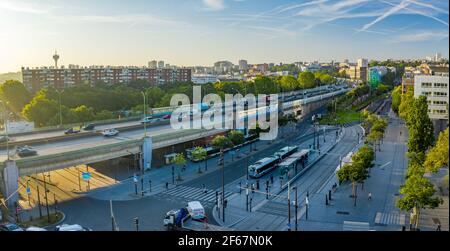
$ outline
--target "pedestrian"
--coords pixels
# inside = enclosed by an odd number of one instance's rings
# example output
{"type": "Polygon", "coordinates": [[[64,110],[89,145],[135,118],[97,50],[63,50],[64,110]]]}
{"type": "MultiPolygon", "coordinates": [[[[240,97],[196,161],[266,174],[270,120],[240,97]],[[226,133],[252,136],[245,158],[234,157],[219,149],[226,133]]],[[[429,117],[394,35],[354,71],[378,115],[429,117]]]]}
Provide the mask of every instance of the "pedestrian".
{"type": "Polygon", "coordinates": [[[271,184],[273,184],[273,174],[272,176],[271,174],[270,179],[271,184]]]}
{"type": "Polygon", "coordinates": [[[169,182],[166,182],[166,190],[168,190],[169,182]]]}
{"type": "Polygon", "coordinates": [[[438,222],[436,231],[441,231],[441,224],[439,223],[438,222]]]}
{"type": "Polygon", "coordinates": [[[372,195],[370,191],[368,194],[368,200],[371,201],[372,195]]]}
{"type": "Polygon", "coordinates": [[[206,186],[207,185],[203,184],[203,190],[204,194],[207,194],[207,191],[206,186]]]}

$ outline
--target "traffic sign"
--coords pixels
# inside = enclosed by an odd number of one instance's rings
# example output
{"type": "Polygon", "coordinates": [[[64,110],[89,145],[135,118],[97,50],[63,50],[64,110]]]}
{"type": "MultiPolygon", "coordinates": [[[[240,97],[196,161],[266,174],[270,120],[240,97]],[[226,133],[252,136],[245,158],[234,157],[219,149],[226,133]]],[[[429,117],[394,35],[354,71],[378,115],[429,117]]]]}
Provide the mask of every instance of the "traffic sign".
{"type": "Polygon", "coordinates": [[[26,193],[29,194],[31,194],[31,190],[30,187],[27,187],[26,189],[26,193]]]}
{"type": "Polygon", "coordinates": [[[83,180],[87,181],[91,179],[92,175],[90,172],[82,172],[82,176],[83,180]]]}

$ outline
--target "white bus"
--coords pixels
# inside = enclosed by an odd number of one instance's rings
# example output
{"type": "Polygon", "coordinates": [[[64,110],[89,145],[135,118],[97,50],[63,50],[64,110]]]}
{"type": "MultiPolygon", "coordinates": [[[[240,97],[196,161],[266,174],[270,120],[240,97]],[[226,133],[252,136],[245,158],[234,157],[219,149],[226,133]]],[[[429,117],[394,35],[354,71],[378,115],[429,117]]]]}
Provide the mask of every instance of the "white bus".
{"type": "Polygon", "coordinates": [[[294,153],[297,152],[298,148],[298,146],[288,146],[286,147],[285,147],[274,153],[276,154],[273,155],[277,156],[282,160],[294,153]]]}
{"type": "Polygon", "coordinates": [[[271,156],[272,157],[267,157],[260,160],[256,162],[248,167],[249,176],[253,178],[257,178],[262,176],[270,171],[275,168],[279,162],[279,157],[271,156]]]}

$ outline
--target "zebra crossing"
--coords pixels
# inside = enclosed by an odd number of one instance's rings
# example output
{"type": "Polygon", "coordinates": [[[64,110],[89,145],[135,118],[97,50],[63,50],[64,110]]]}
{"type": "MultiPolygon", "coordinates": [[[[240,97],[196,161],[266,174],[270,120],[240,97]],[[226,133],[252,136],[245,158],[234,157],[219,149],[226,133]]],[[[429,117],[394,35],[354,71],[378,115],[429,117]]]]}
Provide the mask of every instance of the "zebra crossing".
{"type": "Polygon", "coordinates": [[[375,225],[385,226],[390,225],[405,225],[406,221],[406,215],[398,212],[385,213],[377,212],[376,216],[375,217],[375,225]]]}
{"type": "MultiPolygon", "coordinates": [[[[163,192],[164,195],[169,195],[183,198],[191,200],[194,200],[206,202],[210,202],[215,203],[216,197],[216,190],[204,189],[196,187],[193,187],[180,185],[180,186],[175,187],[163,192]]],[[[225,191],[225,198],[231,197],[230,196],[234,193],[225,191]]]]}

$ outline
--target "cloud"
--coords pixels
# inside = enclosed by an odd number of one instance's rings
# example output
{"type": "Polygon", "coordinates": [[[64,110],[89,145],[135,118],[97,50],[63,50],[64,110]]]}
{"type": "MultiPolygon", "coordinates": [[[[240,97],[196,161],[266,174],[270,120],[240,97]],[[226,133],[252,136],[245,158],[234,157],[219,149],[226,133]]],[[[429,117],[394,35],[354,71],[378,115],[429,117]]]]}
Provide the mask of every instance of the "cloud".
{"type": "Polygon", "coordinates": [[[377,18],[371,22],[364,25],[361,30],[364,31],[368,29],[372,26],[390,16],[396,13],[405,8],[410,4],[408,0],[404,0],[399,3],[400,4],[395,5],[377,18]]]}
{"type": "Polygon", "coordinates": [[[444,39],[448,39],[449,35],[448,31],[425,31],[421,32],[410,32],[407,34],[398,35],[394,37],[388,42],[393,43],[416,42],[427,41],[440,41],[444,39]]]}
{"type": "Polygon", "coordinates": [[[221,10],[225,8],[224,1],[225,0],[202,0],[207,10],[212,10],[216,11],[221,10]]]}
{"type": "Polygon", "coordinates": [[[45,7],[43,5],[39,4],[34,4],[27,2],[22,2],[17,0],[13,1],[5,0],[1,0],[0,3],[0,9],[2,9],[16,12],[32,14],[41,14],[45,13],[49,11],[49,6],[45,7]]]}

